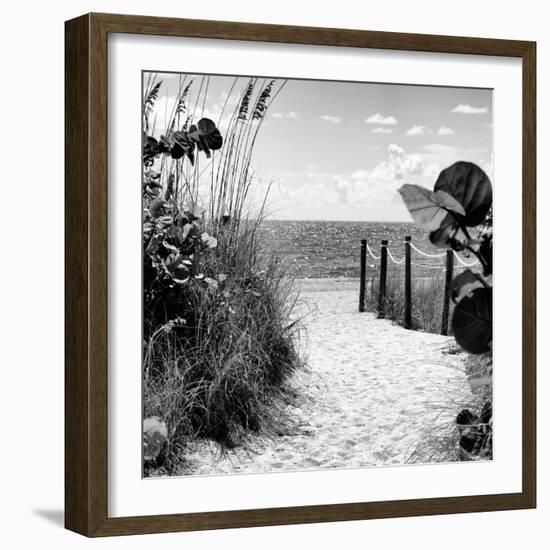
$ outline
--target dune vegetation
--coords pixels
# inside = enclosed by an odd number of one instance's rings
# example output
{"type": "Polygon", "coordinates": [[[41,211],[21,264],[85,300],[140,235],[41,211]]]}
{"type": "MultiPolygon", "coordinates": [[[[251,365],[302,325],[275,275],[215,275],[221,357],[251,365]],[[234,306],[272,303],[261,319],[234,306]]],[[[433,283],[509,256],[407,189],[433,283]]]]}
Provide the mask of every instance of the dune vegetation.
{"type": "Polygon", "coordinates": [[[163,92],[163,81],[149,73],[144,80],[143,120],[143,395],[145,475],[174,474],[183,466],[186,445],[195,438],[207,437],[229,449],[252,433],[269,433],[283,417],[275,411],[290,397],[283,386],[286,379],[300,364],[296,348],[301,326],[293,315],[295,300],[292,280],[285,276],[276,256],[263,250],[258,237],[258,227],[264,215],[264,203],[253,209],[249,202],[250,189],[258,183],[251,167],[252,152],[266,112],[284,83],[280,81],[236,78],[216,122],[203,115],[210,77],[180,77],[178,95],[168,109],[169,114],[159,136],[156,126],[158,119],[156,105],[163,92]]]}

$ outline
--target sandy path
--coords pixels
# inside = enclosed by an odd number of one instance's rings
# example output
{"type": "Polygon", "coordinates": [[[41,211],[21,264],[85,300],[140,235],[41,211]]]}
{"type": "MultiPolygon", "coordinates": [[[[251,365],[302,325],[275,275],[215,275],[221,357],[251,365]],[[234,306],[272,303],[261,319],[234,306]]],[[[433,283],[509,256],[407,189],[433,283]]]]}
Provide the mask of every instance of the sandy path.
{"type": "Polygon", "coordinates": [[[408,331],[385,320],[379,320],[371,313],[357,314],[357,282],[336,280],[303,280],[302,293],[305,307],[311,309],[306,321],[308,338],[303,351],[307,352],[309,372],[299,372],[291,382],[301,397],[289,412],[298,422],[298,433],[252,442],[252,449],[236,448],[221,458],[217,444],[202,441],[188,457],[188,474],[210,474],[346,467],[404,463],[425,432],[430,432],[433,424],[452,423],[457,413],[456,405],[449,403],[458,395],[466,395],[470,392],[467,380],[460,366],[463,360],[461,356],[446,353],[454,339],[431,334],[408,331]]]}

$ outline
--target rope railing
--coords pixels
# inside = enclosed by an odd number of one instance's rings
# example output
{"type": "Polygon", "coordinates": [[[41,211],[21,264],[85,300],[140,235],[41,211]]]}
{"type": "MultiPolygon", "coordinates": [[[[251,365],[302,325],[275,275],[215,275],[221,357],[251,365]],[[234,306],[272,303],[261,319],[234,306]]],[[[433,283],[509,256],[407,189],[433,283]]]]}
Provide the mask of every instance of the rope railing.
{"type": "Polygon", "coordinates": [[[376,260],[379,260],[380,258],[380,256],[376,256],[371,249],[367,241],[366,246],[367,250],[372,258],[376,260]]]}
{"type": "MultiPolygon", "coordinates": [[[[410,242],[410,247],[423,256],[427,258],[433,258],[433,259],[445,257],[447,253],[435,254],[428,253],[423,251],[410,242]]],[[[400,259],[396,259],[387,245],[382,245],[381,248],[386,248],[389,259],[396,265],[402,265],[406,261],[404,257],[400,259]]],[[[472,267],[477,265],[477,261],[470,263],[463,260],[457,252],[453,250],[452,252],[459,263],[465,267],[472,267]]],[[[375,260],[380,260],[381,256],[374,253],[368,243],[366,243],[366,248],[370,256],[375,260]]],[[[421,264],[412,262],[411,264],[418,267],[437,268],[443,269],[445,266],[436,266],[432,264],[421,264]]]]}
{"type": "Polygon", "coordinates": [[[410,242],[410,245],[415,251],[423,256],[430,258],[440,258],[445,256],[447,252],[444,252],[440,254],[433,254],[427,253],[421,250],[414,245],[414,243],[410,242]]]}
{"type": "MultiPolygon", "coordinates": [[[[381,240],[380,255],[376,255],[365,238],[361,242],[361,272],[360,283],[359,312],[365,311],[366,259],[366,253],[380,264],[380,279],[378,291],[378,317],[382,319],[385,315],[386,295],[386,284],[388,265],[388,260],[395,265],[404,266],[405,301],[403,326],[411,329],[412,293],[411,279],[412,281],[411,267],[414,266],[423,269],[433,269],[445,271],[445,287],[443,301],[443,308],[441,324],[441,334],[448,335],[450,299],[450,288],[454,270],[454,259],[466,269],[480,264],[476,261],[470,262],[466,261],[454,250],[449,249],[441,253],[432,253],[423,251],[411,242],[411,237],[407,236],[404,240],[404,255],[400,258],[396,258],[388,246],[388,239],[381,240]],[[435,260],[446,257],[444,266],[439,262],[413,262],[411,256],[412,249],[423,258],[435,260]]],[[[375,267],[374,263],[369,267],[375,267]]]]}
{"type": "Polygon", "coordinates": [[[396,260],[389,249],[388,247],[387,252],[389,257],[392,261],[395,264],[400,265],[404,263],[405,259],[406,258],[401,258],[401,260],[396,260]]]}
{"type": "Polygon", "coordinates": [[[412,267],[413,266],[425,268],[434,269],[438,269],[442,270],[445,269],[445,266],[436,265],[432,264],[420,264],[412,262],[411,263],[412,267]]]}

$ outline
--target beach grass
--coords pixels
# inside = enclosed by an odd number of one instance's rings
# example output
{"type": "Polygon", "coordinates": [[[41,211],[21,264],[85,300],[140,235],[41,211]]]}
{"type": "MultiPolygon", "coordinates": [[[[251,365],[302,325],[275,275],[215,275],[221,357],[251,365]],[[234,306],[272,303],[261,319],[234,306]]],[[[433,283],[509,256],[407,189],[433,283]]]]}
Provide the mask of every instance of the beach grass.
{"type": "MultiPolygon", "coordinates": [[[[293,313],[297,298],[291,278],[287,277],[275,254],[264,250],[258,238],[258,229],[264,215],[264,201],[255,210],[250,207],[248,199],[251,188],[257,183],[250,165],[254,145],[266,111],[282,85],[275,90],[273,81],[249,79],[244,87],[236,78],[218,120],[227,120],[220,128],[224,144],[219,151],[213,151],[205,166],[199,166],[200,151],[191,163],[188,158],[175,159],[160,155],[147,167],[149,180],[154,179],[153,195],[144,197],[144,206],[150,214],[154,200],[160,198],[180,215],[189,217],[190,232],[204,232],[200,239],[209,246],[194,244],[188,257],[188,278],[165,284],[159,265],[168,266],[164,251],[144,254],[143,418],[158,417],[167,427],[168,439],[160,455],[145,466],[145,475],[174,474],[185,459],[185,448],[193,439],[205,437],[214,440],[224,448],[231,448],[245,439],[249,433],[267,434],[284,421],[281,410],[291,395],[285,391],[284,382],[300,364],[297,348],[301,327],[293,313]],[[234,105],[229,113],[224,113],[227,105],[234,105]]],[[[208,92],[208,77],[198,77],[195,81],[182,77],[167,126],[165,143],[170,143],[170,132],[198,119],[208,92]]],[[[144,130],[153,132],[156,100],[163,91],[158,75],[148,75],[144,92],[144,130]]],[[[172,240],[164,247],[174,250],[172,240]]]]}
{"type": "MultiPolygon", "coordinates": [[[[444,272],[439,269],[433,273],[429,273],[421,277],[412,277],[412,329],[437,334],[441,333],[442,317],[445,282],[444,277],[444,272]]],[[[404,325],[405,303],[404,280],[403,269],[389,269],[386,285],[386,296],[384,302],[384,309],[385,317],[400,325],[404,325]]],[[[379,284],[379,276],[373,276],[367,281],[365,296],[365,307],[367,311],[377,312],[378,308],[379,284]]],[[[449,318],[451,317],[453,305],[451,301],[449,318]]],[[[450,323],[448,329],[451,335],[450,323]]]]}

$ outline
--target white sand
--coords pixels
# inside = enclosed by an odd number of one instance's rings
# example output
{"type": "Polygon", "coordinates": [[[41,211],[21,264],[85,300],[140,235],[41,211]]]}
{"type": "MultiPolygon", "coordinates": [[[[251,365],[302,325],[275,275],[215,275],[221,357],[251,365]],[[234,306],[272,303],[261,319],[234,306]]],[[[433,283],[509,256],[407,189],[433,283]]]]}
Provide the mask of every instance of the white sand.
{"type": "Polygon", "coordinates": [[[217,444],[203,440],[186,458],[188,466],[186,473],[201,474],[244,473],[307,469],[353,467],[405,463],[416,446],[434,426],[454,422],[461,400],[472,394],[462,367],[464,356],[446,353],[452,346],[453,338],[406,330],[386,320],[378,320],[372,313],[357,313],[358,283],[352,280],[301,280],[303,307],[311,310],[306,319],[307,338],[304,344],[309,372],[298,372],[291,381],[301,399],[288,411],[298,422],[297,434],[277,436],[270,440],[255,439],[247,448],[239,447],[221,456],[217,444]]]}

